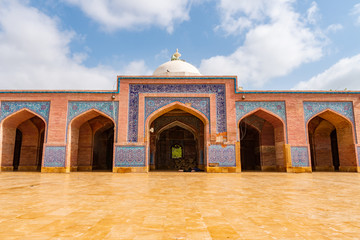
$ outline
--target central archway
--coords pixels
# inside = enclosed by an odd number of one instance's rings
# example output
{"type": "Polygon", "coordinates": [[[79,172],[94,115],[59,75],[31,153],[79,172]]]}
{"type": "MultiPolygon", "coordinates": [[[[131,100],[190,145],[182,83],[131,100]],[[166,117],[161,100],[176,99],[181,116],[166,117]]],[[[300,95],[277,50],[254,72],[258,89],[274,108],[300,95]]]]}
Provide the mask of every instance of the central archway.
{"type": "Polygon", "coordinates": [[[206,153],[205,149],[206,143],[206,130],[208,126],[206,121],[204,121],[202,116],[193,112],[186,106],[177,104],[166,108],[165,110],[161,110],[152,116],[152,121],[148,120],[149,127],[147,131],[149,144],[149,170],[170,171],[176,171],[180,170],[185,171],[189,171],[193,170],[198,171],[206,171],[206,153]]]}

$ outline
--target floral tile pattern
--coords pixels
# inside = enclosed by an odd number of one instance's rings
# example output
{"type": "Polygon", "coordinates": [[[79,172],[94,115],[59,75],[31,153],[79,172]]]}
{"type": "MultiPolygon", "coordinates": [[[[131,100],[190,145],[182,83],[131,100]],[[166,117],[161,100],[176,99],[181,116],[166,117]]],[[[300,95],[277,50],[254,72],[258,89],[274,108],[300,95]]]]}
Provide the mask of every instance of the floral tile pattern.
{"type": "Polygon", "coordinates": [[[216,112],[217,132],[226,132],[226,108],[225,85],[223,84],[129,84],[129,101],[128,134],[128,142],[136,142],[138,133],[138,111],[139,93],[195,93],[202,94],[206,93],[215,94],[216,98],[216,112]]]}
{"type": "Polygon", "coordinates": [[[308,147],[291,147],[291,153],[292,167],[309,167],[310,165],[309,160],[308,147]]]}
{"type": "Polygon", "coordinates": [[[116,146],[115,149],[115,167],[141,167],[145,166],[145,147],[143,146],[116,146]]]}
{"type": "Polygon", "coordinates": [[[271,112],[278,116],[286,123],[286,115],[285,102],[281,101],[273,102],[269,101],[255,102],[246,102],[242,101],[240,102],[236,102],[236,114],[237,122],[245,115],[250,112],[258,108],[262,108],[271,112]]]}
{"type": "Polygon", "coordinates": [[[342,115],[347,118],[354,123],[353,107],[352,102],[305,102],[303,103],[305,122],[306,122],[315,115],[327,109],[330,109],[342,115]]]}
{"type": "Polygon", "coordinates": [[[180,102],[185,104],[187,103],[191,103],[191,107],[194,108],[198,110],[202,113],[209,119],[210,119],[210,99],[208,98],[202,97],[198,98],[192,97],[146,97],[145,100],[145,119],[147,119],[150,114],[159,109],[162,107],[174,102],[180,102]]]}
{"type": "Polygon", "coordinates": [[[209,154],[208,152],[209,158],[209,163],[219,163],[219,167],[235,167],[236,165],[235,145],[228,145],[224,147],[225,146],[219,145],[212,145],[210,146],[209,147],[209,154]]]}
{"type": "Polygon", "coordinates": [[[47,146],[45,149],[44,161],[43,166],[46,167],[65,167],[66,147],[64,146],[47,146]]]}
{"type": "Polygon", "coordinates": [[[1,104],[1,109],[0,122],[8,116],[22,109],[28,109],[38,114],[44,118],[47,123],[48,123],[50,108],[50,103],[49,101],[43,102],[31,102],[11,101],[2,101],[1,104]]]}

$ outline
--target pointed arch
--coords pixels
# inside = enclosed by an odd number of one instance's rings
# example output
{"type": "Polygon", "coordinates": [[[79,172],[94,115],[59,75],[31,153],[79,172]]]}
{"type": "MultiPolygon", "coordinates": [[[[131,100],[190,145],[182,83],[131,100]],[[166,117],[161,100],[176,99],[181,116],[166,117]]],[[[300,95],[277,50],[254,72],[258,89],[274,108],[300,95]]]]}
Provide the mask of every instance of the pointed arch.
{"type": "Polygon", "coordinates": [[[343,171],[356,171],[357,167],[357,161],[354,128],[352,121],[337,112],[330,109],[326,109],[311,117],[306,123],[307,137],[310,149],[311,161],[313,170],[328,171],[338,170],[343,171]]]}
{"type": "Polygon", "coordinates": [[[238,129],[237,133],[238,141],[240,141],[240,145],[241,161],[243,166],[256,166],[258,165],[249,163],[249,154],[243,154],[246,152],[253,153],[253,162],[260,157],[260,169],[266,171],[286,171],[286,165],[283,147],[286,142],[286,125],[283,119],[268,110],[261,108],[257,108],[241,117],[237,123],[238,129]],[[246,131],[242,131],[248,127],[246,126],[250,126],[259,133],[259,136],[253,131],[246,133],[254,136],[251,138],[245,138],[246,131]]]}
{"type": "Polygon", "coordinates": [[[209,141],[208,137],[209,131],[209,121],[205,115],[199,111],[187,105],[180,102],[173,102],[155,111],[149,115],[145,122],[145,140],[148,153],[146,162],[149,169],[151,158],[153,161],[155,157],[156,147],[156,143],[153,142],[157,140],[152,137],[150,138],[150,127],[154,121],[165,114],[174,110],[180,110],[187,114],[197,118],[201,123],[202,128],[200,135],[198,131],[179,121],[175,121],[161,128],[163,132],[167,129],[178,126],[189,132],[194,136],[197,143],[196,146],[196,156],[198,163],[201,158],[201,162],[198,164],[202,166],[207,163],[207,153],[206,148],[208,140],[209,141]]]}
{"type": "Polygon", "coordinates": [[[23,170],[27,171],[40,170],[43,162],[43,154],[44,136],[46,136],[47,122],[41,115],[27,108],[22,108],[3,119],[1,123],[1,158],[0,162],[2,170],[23,170]]]}
{"type": "MultiPolygon", "coordinates": [[[[105,155],[111,155],[107,161],[111,161],[111,167],[112,169],[114,158],[114,137],[116,130],[116,125],[113,119],[101,111],[94,109],[90,109],[73,118],[68,124],[67,135],[67,150],[66,163],[67,171],[88,170],[94,170],[94,160],[97,154],[95,154],[98,146],[93,144],[97,142],[96,139],[100,132],[110,134],[108,137],[110,139],[104,147],[110,152],[105,155]],[[112,146],[108,146],[110,143],[112,146]]],[[[102,165],[109,166],[108,162],[102,165]]]]}

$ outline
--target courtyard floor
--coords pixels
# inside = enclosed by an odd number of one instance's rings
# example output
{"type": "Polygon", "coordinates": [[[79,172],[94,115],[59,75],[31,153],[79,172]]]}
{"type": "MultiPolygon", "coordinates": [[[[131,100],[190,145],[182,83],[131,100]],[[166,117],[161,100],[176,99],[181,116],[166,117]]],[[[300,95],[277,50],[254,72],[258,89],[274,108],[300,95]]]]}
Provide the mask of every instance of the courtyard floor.
{"type": "Polygon", "coordinates": [[[318,173],[306,174],[248,172],[236,174],[180,173],[174,172],[152,172],[148,174],[124,174],[100,172],[90,172],[62,174],[14,172],[1,172],[0,177],[0,239],[157,239],[337,239],[360,239],[360,173],[318,173]]]}

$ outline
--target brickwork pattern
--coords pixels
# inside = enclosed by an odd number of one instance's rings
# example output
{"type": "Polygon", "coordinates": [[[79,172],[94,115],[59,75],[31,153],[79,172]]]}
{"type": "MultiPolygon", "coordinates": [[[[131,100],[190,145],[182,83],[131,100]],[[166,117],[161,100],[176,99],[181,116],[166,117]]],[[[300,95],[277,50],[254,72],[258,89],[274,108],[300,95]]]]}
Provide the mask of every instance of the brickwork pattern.
{"type": "Polygon", "coordinates": [[[143,146],[116,146],[115,149],[115,167],[141,167],[145,166],[145,147],[143,146]]]}
{"type": "Polygon", "coordinates": [[[308,167],[310,166],[309,159],[308,151],[308,147],[291,147],[291,153],[292,167],[308,167]]]}
{"type": "Polygon", "coordinates": [[[185,93],[202,94],[206,93],[215,94],[216,98],[216,112],[217,132],[227,132],[226,121],[226,93],[224,84],[129,84],[129,100],[128,133],[128,142],[137,142],[138,130],[138,113],[139,93],[185,93]]]}
{"type": "Polygon", "coordinates": [[[219,145],[213,145],[209,146],[209,163],[219,163],[219,167],[235,167],[236,165],[235,149],[235,145],[229,145],[225,146],[219,145]]]}
{"type": "Polygon", "coordinates": [[[44,163],[43,166],[46,167],[65,167],[66,147],[64,146],[47,146],[45,149],[44,163]]]}

